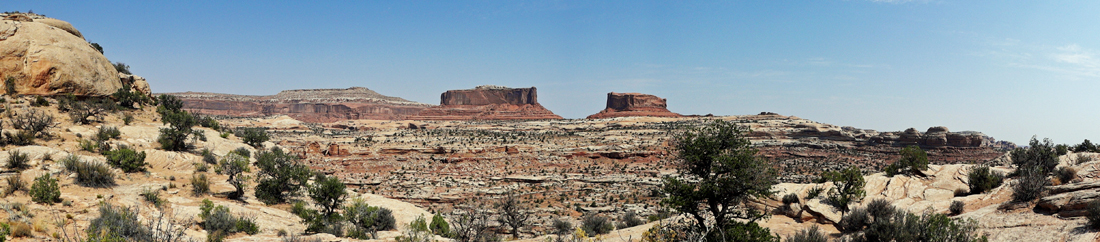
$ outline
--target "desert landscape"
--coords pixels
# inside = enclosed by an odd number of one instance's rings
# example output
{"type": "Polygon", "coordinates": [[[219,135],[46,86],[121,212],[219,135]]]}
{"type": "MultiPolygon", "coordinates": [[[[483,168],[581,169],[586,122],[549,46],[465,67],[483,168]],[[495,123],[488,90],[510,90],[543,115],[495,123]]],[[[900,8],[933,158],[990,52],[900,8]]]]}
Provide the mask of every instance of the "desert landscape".
{"type": "Polygon", "coordinates": [[[740,115],[684,114],[672,112],[683,103],[649,94],[617,90],[606,94],[606,105],[585,118],[564,118],[539,103],[538,87],[509,87],[487,83],[467,89],[422,91],[440,93],[440,103],[422,103],[360,87],[285,90],[271,96],[205,92],[162,92],[124,64],[108,60],[99,44],[91,43],[69,22],[31,13],[0,13],[0,78],[4,79],[0,111],[0,241],[689,241],[1097,241],[1100,218],[1100,152],[1092,143],[1058,144],[1033,138],[1030,144],[1017,144],[974,131],[935,126],[884,131],[827,123],[766,111],[740,115]]]}

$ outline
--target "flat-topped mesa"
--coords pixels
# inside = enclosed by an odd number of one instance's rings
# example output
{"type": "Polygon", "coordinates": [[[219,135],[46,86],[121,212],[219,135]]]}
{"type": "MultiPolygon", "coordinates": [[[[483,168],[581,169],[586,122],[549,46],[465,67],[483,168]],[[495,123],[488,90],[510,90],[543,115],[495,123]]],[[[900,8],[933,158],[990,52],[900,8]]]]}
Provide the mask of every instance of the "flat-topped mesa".
{"type": "Polygon", "coordinates": [[[610,92],[608,94],[606,108],[598,113],[586,117],[589,119],[595,119],[619,117],[641,116],[656,117],[683,117],[683,115],[670,112],[667,108],[667,100],[653,95],[637,93],[620,93],[610,92]]]}
{"type": "Polygon", "coordinates": [[[550,119],[561,119],[563,118],[546,109],[537,102],[537,91],[536,87],[526,88],[510,88],[501,86],[483,85],[473,89],[457,90],[450,90],[441,94],[441,105],[423,110],[416,116],[409,118],[415,120],[527,120],[550,119]]]}
{"type": "Polygon", "coordinates": [[[177,96],[183,101],[185,109],[198,114],[237,117],[255,117],[279,115],[285,115],[301,121],[310,122],[332,122],[357,119],[394,120],[404,119],[409,116],[415,115],[431,105],[409,101],[401,98],[382,95],[369,89],[361,87],[353,87],[345,89],[312,89],[286,90],[274,95],[266,96],[258,96],[195,92],[175,93],[168,94],[177,96]]]}

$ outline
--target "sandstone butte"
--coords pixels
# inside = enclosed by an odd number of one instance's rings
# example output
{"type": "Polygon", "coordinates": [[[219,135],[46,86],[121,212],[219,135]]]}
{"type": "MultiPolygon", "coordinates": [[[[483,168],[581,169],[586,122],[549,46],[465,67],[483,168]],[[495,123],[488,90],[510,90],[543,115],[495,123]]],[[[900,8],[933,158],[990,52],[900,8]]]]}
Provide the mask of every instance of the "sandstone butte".
{"type": "Polygon", "coordinates": [[[185,109],[197,114],[238,117],[257,117],[279,115],[285,115],[301,121],[310,122],[332,122],[344,120],[366,119],[387,120],[404,119],[409,116],[415,115],[431,105],[410,101],[396,97],[385,96],[366,88],[358,87],[343,89],[319,89],[287,90],[274,95],[262,96],[239,95],[197,92],[173,93],[166,93],[177,96],[184,102],[185,109]]]}
{"type": "Polygon", "coordinates": [[[598,113],[588,116],[587,119],[596,119],[620,117],[642,116],[653,117],[682,117],[682,115],[671,112],[667,109],[667,100],[653,95],[637,93],[620,93],[610,92],[607,96],[606,108],[598,113]]]}
{"type": "Polygon", "coordinates": [[[0,80],[14,79],[14,88],[18,94],[37,95],[46,95],[73,94],[77,96],[104,96],[111,95],[126,84],[147,95],[151,94],[149,86],[144,78],[119,73],[107,58],[82,37],[82,34],[67,22],[34,14],[13,13],[0,15],[0,55],[0,80]]]}
{"type": "Polygon", "coordinates": [[[537,101],[537,91],[536,87],[526,88],[511,88],[499,86],[483,85],[472,89],[447,91],[441,95],[441,105],[423,110],[416,116],[409,118],[413,120],[528,120],[551,119],[562,119],[562,117],[555,114],[541,105],[537,101]]]}

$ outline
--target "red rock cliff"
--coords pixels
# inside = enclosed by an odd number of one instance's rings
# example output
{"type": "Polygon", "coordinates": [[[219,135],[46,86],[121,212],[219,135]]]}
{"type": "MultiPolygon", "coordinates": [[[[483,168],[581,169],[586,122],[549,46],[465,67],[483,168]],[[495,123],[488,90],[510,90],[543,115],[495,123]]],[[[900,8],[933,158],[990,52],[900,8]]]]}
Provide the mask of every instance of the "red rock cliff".
{"type": "Polygon", "coordinates": [[[415,120],[524,120],[547,119],[560,119],[563,118],[546,109],[537,102],[537,91],[536,87],[526,88],[510,88],[498,86],[480,86],[474,89],[460,90],[449,90],[441,95],[441,105],[423,110],[416,116],[409,118],[415,120]]]}
{"type": "Polygon", "coordinates": [[[272,96],[256,96],[193,92],[179,93],[168,93],[180,97],[184,104],[184,108],[194,113],[209,115],[216,115],[236,117],[254,117],[276,115],[285,115],[306,122],[331,122],[354,119],[380,119],[384,120],[403,119],[409,116],[415,115],[431,105],[408,101],[404,99],[382,95],[366,88],[358,87],[344,89],[320,89],[288,90],[272,96]]]}
{"type": "Polygon", "coordinates": [[[635,93],[618,93],[612,92],[608,94],[606,108],[600,112],[586,117],[589,119],[595,119],[619,117],[639,116],[662,117],[682,117],[682,115],[670,112],[667,108],[667,101],[654,95],[635,93]]]}

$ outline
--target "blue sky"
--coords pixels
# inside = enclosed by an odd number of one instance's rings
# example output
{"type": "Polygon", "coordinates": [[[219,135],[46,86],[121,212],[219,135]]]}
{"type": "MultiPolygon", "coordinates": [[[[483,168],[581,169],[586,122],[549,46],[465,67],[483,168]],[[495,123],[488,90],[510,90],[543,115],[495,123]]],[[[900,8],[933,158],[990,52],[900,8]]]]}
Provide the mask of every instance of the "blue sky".
{"type": "Polygon", "coordinates": [[[155,92],[198,91],[266,95],[286,89],[366,87],[387,95],[438,105],[441,92],[490,84],[518,87],[538,86],[540,103],[566,118],[582,118],[603,109],[607,92],[643,92],[667,98],[671,111],[687,114],[742,115],[768,111],[832,124],[889,131],[947,125],[952,131],[977,130],[1001,140],[1025,143],[1033,135],[1052,138],[1056,143],[1077,143],[1086,138],[1100,139],[1100,113],[1100,1],[902,1],[820,0],[812,1],[352,1],[314,3],[309,1],[20,1],[3,3],[4,11],[31,11],[71,22],[90,41],[102,44],[109,59],[129,64],[132,71],[149,79],[155,92]]]}

